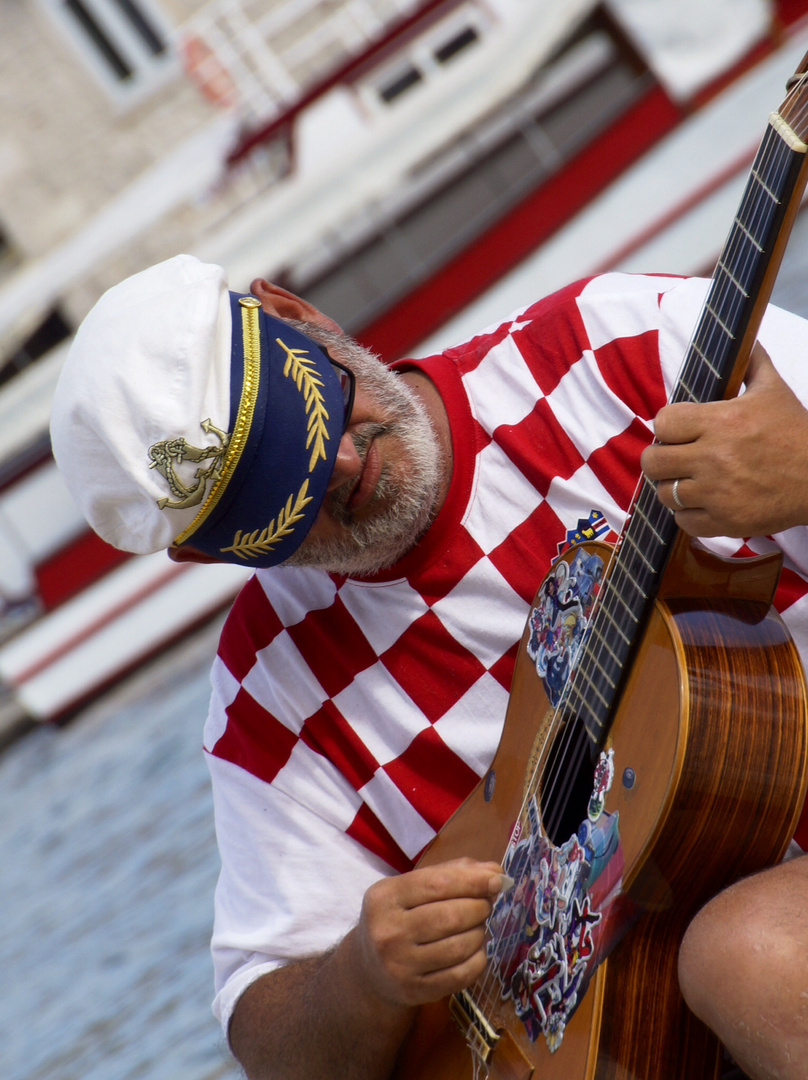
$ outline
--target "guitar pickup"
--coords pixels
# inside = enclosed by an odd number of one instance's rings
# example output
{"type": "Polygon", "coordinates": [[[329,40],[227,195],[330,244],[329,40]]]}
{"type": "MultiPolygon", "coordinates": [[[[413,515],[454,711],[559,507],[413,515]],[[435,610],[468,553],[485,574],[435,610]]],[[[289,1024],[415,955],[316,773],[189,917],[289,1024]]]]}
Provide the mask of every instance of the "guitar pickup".
{"type": "Polygon", "coordinates": [[[452,995],[449,1001],[450,1012],[459,1027],[472,1051],[483,1064],[487,1063],[500,1037],[485,1017],[470,994],[465,990],[452,995]]]}

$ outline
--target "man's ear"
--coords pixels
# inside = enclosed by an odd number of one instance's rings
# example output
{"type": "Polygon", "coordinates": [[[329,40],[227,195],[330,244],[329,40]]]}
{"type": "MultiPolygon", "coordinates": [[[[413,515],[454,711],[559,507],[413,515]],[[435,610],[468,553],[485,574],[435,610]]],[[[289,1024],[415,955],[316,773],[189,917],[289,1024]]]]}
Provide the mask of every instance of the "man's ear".
{"type": "Polygon", "coordinates": [[[335,332],[342,334],[342,329],[337,323],[314,306],[303,299],[279,286],[260,278],[254,280],[251,285],[251,293],[261,300],[263,309],[266,313],[281,319],[303,321],[315,324],[335,332]]]}

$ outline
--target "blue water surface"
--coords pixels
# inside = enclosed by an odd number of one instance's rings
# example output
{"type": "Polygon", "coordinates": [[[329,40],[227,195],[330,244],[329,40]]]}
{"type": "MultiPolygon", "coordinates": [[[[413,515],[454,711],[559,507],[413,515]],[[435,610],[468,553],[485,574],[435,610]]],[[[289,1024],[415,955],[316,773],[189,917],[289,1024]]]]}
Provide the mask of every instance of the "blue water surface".
{"type": "Polygon", "coordinates": [[[0,756],[0,993],[3,1037],[0,1041],[0,1078],[13,1080],[213,1080],[240,1076],[210,1010],[213,978],[208,948],[212,917],[212,899],[218,868],[208,775],[200,746],[209,690],[208,672],[219,628],[212,626],[106,696],[62,729],[39,727],[0,756]]]}

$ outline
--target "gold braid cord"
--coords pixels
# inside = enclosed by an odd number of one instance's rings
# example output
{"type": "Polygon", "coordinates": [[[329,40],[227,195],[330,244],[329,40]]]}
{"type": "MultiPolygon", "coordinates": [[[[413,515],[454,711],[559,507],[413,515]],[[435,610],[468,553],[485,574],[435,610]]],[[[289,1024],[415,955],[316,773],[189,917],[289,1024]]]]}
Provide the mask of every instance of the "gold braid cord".
{"type": "MultiPolygon", "coordinates": [[[[323,382],[306,350],[290,348],[278,337],[275,341],[282,347],[287,357],[283,372],[284,377],[292,379],[304,398],[306,414],[308,418],[306,448],[311,450],[308,471],[310,475],[319,460],[327,461],[325,441],[330,439],[326,424],[329,418],[322,392],[323,382]]],[[[232,553],[245,560],[253,559],[265,554],[291,534],[302,518],[304,509],[313,499],[308,494],[309,481],[307,477],[296,496],[290,495],[285,505],[266,527],[245,534],[240,528],[236,533],[230,546],[219,550],[223,553],[232,553]]]]}

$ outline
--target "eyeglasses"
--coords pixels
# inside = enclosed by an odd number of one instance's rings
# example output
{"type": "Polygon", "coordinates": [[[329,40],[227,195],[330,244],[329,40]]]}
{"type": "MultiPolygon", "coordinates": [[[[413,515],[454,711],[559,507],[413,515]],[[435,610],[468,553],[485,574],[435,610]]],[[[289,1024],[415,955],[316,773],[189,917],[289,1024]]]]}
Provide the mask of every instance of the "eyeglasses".
{"type": "Polygon", "coordinates": [[[328,356],[328,358],[334,372],[339,380],[343,395],[344,413],[344,418],[342,432],[344,434],[349,424],[354,402],[355,390],[355,376],[353,372],[345,366],[328,356]]]}

